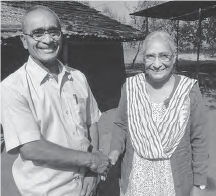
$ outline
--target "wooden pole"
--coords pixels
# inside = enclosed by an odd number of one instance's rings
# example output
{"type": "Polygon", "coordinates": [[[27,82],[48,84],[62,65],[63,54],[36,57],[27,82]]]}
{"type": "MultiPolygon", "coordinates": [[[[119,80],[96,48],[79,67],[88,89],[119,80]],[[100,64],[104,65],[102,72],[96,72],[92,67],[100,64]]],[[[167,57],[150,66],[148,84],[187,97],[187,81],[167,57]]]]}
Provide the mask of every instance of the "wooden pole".
{"type": "Polygon", "coordinates": [[[146,24],[145,22],[146,26],[146,36],[149,32],[148,23],[148,17],[146,17],[146,24]]]}
{"type": "Polygon", "coordinates": [[[199,12],[198,21],[199,19],[198,24],[198,35],[197,50],[197,58],[196,73],[196,78],[199,79],[199,63],[200,65],[199,58],[200,51],[201,39],[201,23],[202,21],[201,16],[202,12],[202,8],[199,8],[199,12]]]}
{"type": "Polygon", "coordinates": [[[178,56],[179,50],[179,20],[177,20],[177,38],[176,42],[177,48],[176,61],[176,71],[179,71],[178,56]]]}

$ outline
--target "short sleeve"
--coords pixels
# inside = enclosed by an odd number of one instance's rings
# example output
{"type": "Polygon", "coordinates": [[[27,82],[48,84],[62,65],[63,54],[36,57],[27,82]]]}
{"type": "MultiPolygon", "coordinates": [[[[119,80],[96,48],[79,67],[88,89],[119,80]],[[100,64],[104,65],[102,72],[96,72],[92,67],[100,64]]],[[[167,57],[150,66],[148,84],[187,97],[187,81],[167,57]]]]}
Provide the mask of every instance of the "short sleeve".
{"type": "Polygon", "coordinates": [[[35,121],[27,101],[24,96],[23,96],[18,92],[14,89],[7,87],[1,87],[1,122],[3,127],[4,133],[4,138],[6,147],[6,151],[13,154],[18,152],[19,147],[24,144],[32,141],[39,140],[41,137],[40,130],[37,123],[35,121]]]}
{"type": "Polygon", "coordinates": [[[126,83],[124,83],[122,88],[121,91],[121,96],[118,107],[116,111],[116,115],[115,120],[113,124],[113,131],[111,143],[110,148],[112,149],[109,151],[116,150],[122,154],[125,149],[125,144],[126,136],[128,129],[127,110],[127,106],[126,87],[126,83]]]}
{"type": "Polygon", "coordinates": [[[86,88],[87,86],[88,95],[86,109],[86,113],[87,119],[86,121],[88,125],[90,125],[96,122],[98,122],[99,119],[101,115],[101,113],[98,107],[98,105],[94,97],[87,81],[85,77],[86,88]]]}

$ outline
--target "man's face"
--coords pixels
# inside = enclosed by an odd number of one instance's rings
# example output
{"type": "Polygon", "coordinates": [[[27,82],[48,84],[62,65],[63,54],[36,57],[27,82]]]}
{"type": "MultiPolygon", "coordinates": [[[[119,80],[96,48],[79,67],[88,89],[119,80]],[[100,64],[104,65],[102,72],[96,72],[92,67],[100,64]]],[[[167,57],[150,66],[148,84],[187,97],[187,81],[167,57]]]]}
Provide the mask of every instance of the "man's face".
{"type": "MultiPolygon", "coordinates": [[[[46,33],[43,38],[39,41],[37,41],[30,36],[28,35],[22,35],[21,39],[25,48],[28,49],[29,52],[31,56],[36,62],[41,63],[46,66],[47,65],[52,64],[57,58],[62,46],[62,37],[61,37],[57,39],[53,39],[50,35],[46,33]]],[[[47,10],[42,9],[38,9],[31,12],[26,16],[25,25],[25,32],[23,33],[31,34],[35,32],[36,31],[56,29],[60,29],[60,25],[55,15],[49,11],[47,10]]]]}

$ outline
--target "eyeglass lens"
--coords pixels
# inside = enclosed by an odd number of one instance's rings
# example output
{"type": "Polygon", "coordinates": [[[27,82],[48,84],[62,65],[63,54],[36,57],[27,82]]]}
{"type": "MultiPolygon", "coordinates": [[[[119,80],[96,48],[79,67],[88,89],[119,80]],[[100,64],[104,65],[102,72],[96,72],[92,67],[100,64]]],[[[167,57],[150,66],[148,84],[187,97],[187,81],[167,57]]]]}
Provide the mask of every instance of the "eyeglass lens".
{"type": "Polygon", "coordinates": [[[33,38],[38,40],[42,39],[45,35],[45,34],[49,34],[53,39],[57,39],[61,37],[61,30],[57,29],[51,29],[47,30],[35,30],[32,34],[33,38]]]}
{"type": "MultiPolygon", "coordinates": [[[[158,56],[159,60],[165,62],[167,62],[171,60],[172,55],[165,53],[160,53],[158,56]]],[[[156,54],[148,54],[145,56],[145,60],[151,62],[155,61],[156,59],[156,54]]]]}

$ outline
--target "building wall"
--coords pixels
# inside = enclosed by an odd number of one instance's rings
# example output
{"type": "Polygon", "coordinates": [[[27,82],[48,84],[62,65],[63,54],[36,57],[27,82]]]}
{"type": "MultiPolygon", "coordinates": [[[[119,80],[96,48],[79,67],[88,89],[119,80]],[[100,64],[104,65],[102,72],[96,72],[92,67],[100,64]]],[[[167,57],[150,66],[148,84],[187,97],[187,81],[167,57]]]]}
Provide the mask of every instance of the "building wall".
{"type": "Polygon", "coordinates": [[[86,76],[101,111],[106,111],[110,109],[118,106],[119,98],[120,98],[121,86],[125,79],[125,70],[124,63],[123,48],[121,42],[104,42],[70,42],[68,45],[68,65],[78,69],[83,72],[86,76]]]}
{"type": "Polygon", "coordinates": [[[28,57],[28,52],[22,45],[22,43],[18,36],[17,38],[9,39],[8,39],[9,41],[3,44],[1,44],[1,80],[2,80],[15,71],[20,67],[27,61],[28,57]]]}

